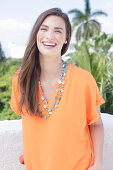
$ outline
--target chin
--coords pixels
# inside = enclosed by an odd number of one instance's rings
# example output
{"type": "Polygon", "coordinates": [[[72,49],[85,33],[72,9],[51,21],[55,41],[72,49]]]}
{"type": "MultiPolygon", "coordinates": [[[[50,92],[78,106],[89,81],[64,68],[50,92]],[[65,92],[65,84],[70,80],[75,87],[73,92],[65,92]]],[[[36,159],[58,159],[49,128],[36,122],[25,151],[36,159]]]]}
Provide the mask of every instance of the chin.
{"type": "Polygon", "coordinates": [[[49,52],[45,51],[47,52],[42,51],[44,52],[40,54],[44,56],[48,56],[51,57],[49,56],[55,57],[53,56],[60,55],[55,52],[49,52]]]}

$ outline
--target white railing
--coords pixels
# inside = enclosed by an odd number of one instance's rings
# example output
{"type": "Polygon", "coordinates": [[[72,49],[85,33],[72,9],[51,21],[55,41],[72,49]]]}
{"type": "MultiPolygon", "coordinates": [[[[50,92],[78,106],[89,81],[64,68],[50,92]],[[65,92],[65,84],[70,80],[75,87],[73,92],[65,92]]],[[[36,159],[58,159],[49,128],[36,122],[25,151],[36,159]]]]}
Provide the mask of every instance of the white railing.
{"type": "MultiPolygon", "coordinates": [[[[0,170],[25,170],[25,166],[20,164],[19,161],[19,157],[23,152],[23,145],[22,126],[22,120],[9,120],[11,121],[3,120],[5,121],[0,121],[0,170]]],[[[102,120],[104,125],[104,132],[105,136],[104,139],[104,144],[103,161],[103,170],[113,170],[113,115],[110,115],[101,113],[102,120]]]]}

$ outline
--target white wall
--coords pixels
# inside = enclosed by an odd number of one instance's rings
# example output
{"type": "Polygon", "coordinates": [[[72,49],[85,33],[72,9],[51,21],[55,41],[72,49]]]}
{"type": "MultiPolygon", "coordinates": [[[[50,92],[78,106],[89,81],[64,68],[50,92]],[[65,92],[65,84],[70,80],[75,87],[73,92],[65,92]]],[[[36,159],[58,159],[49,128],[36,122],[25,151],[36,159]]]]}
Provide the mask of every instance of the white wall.
{"type": "Polygon", "coordinates": [[[4,121],[0,121],[0,170],[25,170],[25,166],[19,163],[19,157],[23,152],[23,144],[22,139],[23,141],[22,130],[22,121],[20,120],[13,120],[7,121],[8,120],[4,121]]]}
{"type": "Polygon", "coordinates": [[[105,114],[101,114],[102,119],[104,126],[104,148],[103,157],[104,165],[103,170],[113,170],[113,115],[105,114]]]}
{"type": "MultiPolygon", "coordinates": [[[[25,170],[25,166],[20,164],[19,161],[19,157],[23,152],[23,148],[22,125],[22,121],[20,120],[13,120],[7,121],[7,120],[5,121],[0,121],[0,170],[25,170]]],[[[103,160],[104,164],[103,166],[103,170],[113,170],[113,117],[112,115],[104,114],[101,113],[102,120],[103,120],[105,136],[104,141],[104,145],[103,160]]]]}

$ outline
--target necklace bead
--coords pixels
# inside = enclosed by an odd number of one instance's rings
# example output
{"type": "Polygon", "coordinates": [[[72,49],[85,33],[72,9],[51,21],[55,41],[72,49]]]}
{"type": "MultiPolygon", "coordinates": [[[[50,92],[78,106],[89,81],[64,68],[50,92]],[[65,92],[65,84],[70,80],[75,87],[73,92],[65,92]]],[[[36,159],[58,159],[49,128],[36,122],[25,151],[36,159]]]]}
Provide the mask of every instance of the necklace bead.
{"type": "Polygon", "coordinates": [[[43,101],[45,98],[44,96],[41,97],[43,101]]]}
{"type": "MultiPolygon", "coordinates": [[[[68,66],[67,62],[64,62],[62,59],[62,64],[63,62],[62,66],[62,70],[60,78],[58,81],[58,86],[57,87],[55,99],[53,105],[52,103],[52,108],[48,110],[47,107],[47,105],[45,103],[46,98],[44,97],[43,90],[40,79],[39,82],[40,80],[40,85],[42,94],[41,98],[43,102],[44,106],[43,104],[43,108],[48,112],[48,115],[43,115],[41,110],[39,111],[46,120],[48,116],[49,117],[52,113],[52,111],[56,108],[58,108],[58,105],[61,98],[62,94],[64,90],[63,89],[64,86],[63,86],[65,83],[65,79],[66,73],[68,66]]],[[[40,103],[38,102],[39,107],[40,105],[40,103]]]]}
{"type": "Polygon", "coordinates": [[[44,118],[46,119],[47,117],[45,114],[44,118]]]}
{"type": "Polygon", "coordinates": [[[60,92],[63,92],[63,89],[61,89],[60,92]]]}
{"type": "Polygon", "coordinates": [[[58,83],[61,84],[61,80],[59,80],[58,83]]]}
{"type": "Polygon", "coordinates": [[[45,108],[47,108],[47,106],[45,105],[42,106],[45,108]]]}

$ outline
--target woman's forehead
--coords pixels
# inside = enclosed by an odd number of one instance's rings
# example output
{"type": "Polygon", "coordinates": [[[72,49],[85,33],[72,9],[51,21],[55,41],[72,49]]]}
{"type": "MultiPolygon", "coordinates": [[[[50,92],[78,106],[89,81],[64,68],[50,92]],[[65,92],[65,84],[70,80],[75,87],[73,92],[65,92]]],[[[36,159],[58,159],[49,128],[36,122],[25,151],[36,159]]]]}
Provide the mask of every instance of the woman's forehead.
{"type": "Polygon", "coordinates": [[[65,21],[59,16],[55,16],[51,15],[51,16],[46,17],[42,24],[40,25],[43,26],[47,27],[52,26],[57,29],[59,28],[60,29],[64,29],[65,27],[65,21]]]}

